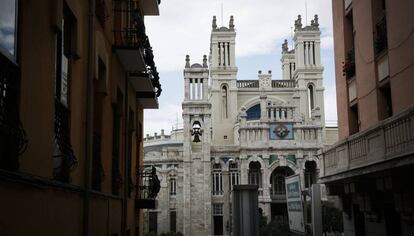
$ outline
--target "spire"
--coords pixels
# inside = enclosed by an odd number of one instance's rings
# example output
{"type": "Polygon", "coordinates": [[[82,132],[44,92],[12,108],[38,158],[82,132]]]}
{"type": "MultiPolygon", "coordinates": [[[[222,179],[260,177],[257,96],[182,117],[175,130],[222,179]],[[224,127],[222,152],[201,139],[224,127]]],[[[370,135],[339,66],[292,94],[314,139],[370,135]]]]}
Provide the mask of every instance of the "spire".
{"type": "Polygon", "coordinates": [[[232,16],[230,16],[229,26],[230,30],[234,30],[234,17],[232,16]]]}
{"type": "Polygon", "coordinates": [[[205,55],[203,55],[203,67],[205,68],[209,67],[207,65],[207,56],[205,55]]]}
{"type": "Polygon", "coordinates": [[[212,29],[215,30],[217,29],[216,16],[213,16],[212,25],[212,29]]]}
{"type": "Polygon", "coordinates": [[[189,55],[186,55],[186,57],[185,62],[186,60],[185,68],[189,68],[190,66],[190,59],[189,55]]]}

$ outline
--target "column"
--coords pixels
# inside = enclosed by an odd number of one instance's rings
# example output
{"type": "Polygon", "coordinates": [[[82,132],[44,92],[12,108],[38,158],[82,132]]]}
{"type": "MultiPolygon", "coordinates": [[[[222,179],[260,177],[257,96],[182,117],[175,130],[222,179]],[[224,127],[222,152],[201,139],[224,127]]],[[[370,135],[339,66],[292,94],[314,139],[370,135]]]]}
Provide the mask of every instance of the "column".
{"type": "Polygon", "coordinates": [[[320,66],[321,64],[320,49],[320,41],[318,40],[319,41],[315,41],[315,65],[320,66]]]}
{"type": "Polygon", "coordinates": [[[189,78],[185,78],[185,95],[184,93],[185,97],[185,100],[189,100],[190,96],[190,87],[189,78]]]}
{"type": "Polygon", "coordinates": [[[311,65],[315,64],[315,62],[313,58],[314,58],[314,53],[313,55],[314,47],[314,42],[312,42],[314,41],[310,42],[309,52],[310,56],[309,55],[310,59],[310,64],[313,64],[311,65]]]}
{"type": "Polygon", "coordinates": [[[309,64],[308,57],[308,52],[309,54],[308,47],[308,42],[305,41],[304,44],[304,64],[307,65],[309,64]]]}
{"type": "Polygon", "coordinates": [[[201,80],[203,79],[199,78],[198,80],[197,87],[197,100],[201,100],[202,98],[202,85],[201,80]]]}

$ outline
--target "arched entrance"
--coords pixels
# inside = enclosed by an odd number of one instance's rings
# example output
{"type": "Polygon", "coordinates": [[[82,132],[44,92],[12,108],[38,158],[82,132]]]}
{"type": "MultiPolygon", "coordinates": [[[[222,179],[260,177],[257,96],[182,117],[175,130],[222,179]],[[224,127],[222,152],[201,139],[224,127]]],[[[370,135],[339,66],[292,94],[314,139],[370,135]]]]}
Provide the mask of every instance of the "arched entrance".
{"type": "Polygon", "coordinates": [[[270,191],[271,201],[272,199],[271,208],[271,220],[274,220],[284,222],[288,222],[288,219],[286,203],[286,198],[285,177],[295,174],[294,171],[290,168],[286,166],[280,166],[275,168],[270,177],[270,185],[271,183],[270,191]]]}
{"type": "Polygon", "coordinates": [[[315,184],[317,180],[318,171],[317,170],[317,165],[315,161],[306,161],[305,164],[305,169],[304,173],[305,181],[305,188],[309,188],[313,185],[311,184],[315,184]]]}

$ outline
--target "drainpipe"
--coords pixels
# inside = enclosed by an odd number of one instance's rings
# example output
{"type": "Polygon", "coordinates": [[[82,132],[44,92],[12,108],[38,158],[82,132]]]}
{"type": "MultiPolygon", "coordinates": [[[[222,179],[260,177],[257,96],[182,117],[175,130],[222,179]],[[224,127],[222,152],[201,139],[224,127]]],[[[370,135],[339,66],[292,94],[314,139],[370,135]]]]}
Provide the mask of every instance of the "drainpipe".
{"type": "Polygon", "coordinates": [[[124,190],[122,202],[122,207],[121,230],[121,234],[122,236],[126,236],[127,222],[127,213],[128,199],[129,181],[130,175],[129,177],[130,170],[128,170],[129,164],[129,160],[128,155],[130,155],[129,150],[128,130],[129,126],[128,121],[129,117],[128,100],[129,96],[128,95],[128,75],[126,71],[125,74],[125,87],[124,114],[124,190]]]}
{"type": "Polygon", "coordinates": [[[95,30],[95,21],[94,17],[95,13],[95,0],[89,0],[88,25],[88,52],[87,75],[87,80],[86,103],[86,119],[85,142],[85,161],[84,184],[84,195],[83,218],[83,236],[90,236],[90,206],[91,184],[91,177],[92,155],[93,133],[93,83],[95,63],[95,52],[94,54],[95,46],[94,34],[95,30]]]}

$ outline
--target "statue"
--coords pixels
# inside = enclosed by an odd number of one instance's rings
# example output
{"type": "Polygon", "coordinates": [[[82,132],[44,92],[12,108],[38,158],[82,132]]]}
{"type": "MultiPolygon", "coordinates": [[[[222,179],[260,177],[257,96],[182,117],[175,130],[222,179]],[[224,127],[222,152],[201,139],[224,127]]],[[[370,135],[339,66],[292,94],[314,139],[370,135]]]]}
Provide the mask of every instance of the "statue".
{"type": "Polygon", "coordinates": [[[213,30],[216,30],[217,29],[216,16],[213,16],[212,27],[213,30]]]}

